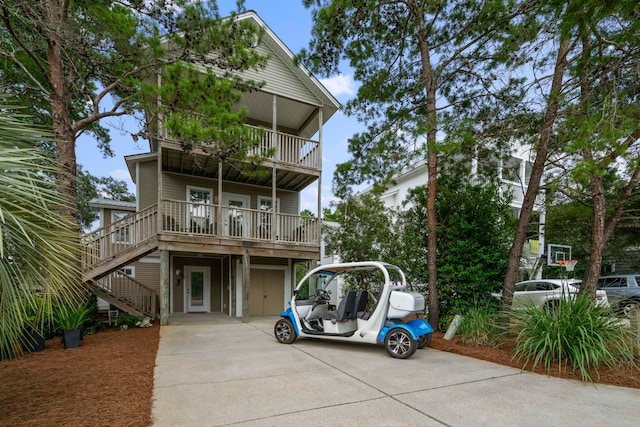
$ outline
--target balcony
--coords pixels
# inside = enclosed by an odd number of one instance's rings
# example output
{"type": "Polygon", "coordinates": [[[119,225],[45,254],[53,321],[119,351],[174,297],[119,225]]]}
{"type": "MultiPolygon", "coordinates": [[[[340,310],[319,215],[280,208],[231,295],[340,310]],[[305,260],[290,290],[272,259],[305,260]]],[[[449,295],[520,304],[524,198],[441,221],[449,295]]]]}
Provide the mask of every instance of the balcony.
{"type": "Polygon", "coordinates": [[[89,277],[96,278],[113,271],[113,267],[139,258],[157,249],[160,242],[171,250],[227,254],[240,252],[248,246],[254,247],[257,255],[306,258],[318,255],[320,239],[320,223],[318,218],[259,210],[173,200],[162,200],[160,216],[156,205],[128,216],[83,236],[83,251],[81,262],[86,271],[93,270],[89,277]],[[158,229],[158,219],[162,222],[158,229]]]}
{"type": "Polygon", "coordinates": [[[265,162],[258,164],[245,163],[241,169],[234,165],[223,164],[221,172],[218,163],[197,150],[192,153],[185,153],[182,149],[180,142],[164,134],[162,138],[162,165],[163,171],[218,179],[220,173],[224,180],[262,186],[271,186],[274,179],[277,188],[294,191],[300,191],[318,179],[321,171],[321,152],[319,142],[282,132],[247,125],[258,144],[247,154],[264,156],[265,162]]]}
{"type": "Polygon", "coordinates": [[[194,236],[204,236],[243,241],[268,242],[290,244],[319,246],[320,230],[318,218],[306,217],[291,214],[275,213],[269,211],[172,200],[162,201],[163,233],[194,236]]]}

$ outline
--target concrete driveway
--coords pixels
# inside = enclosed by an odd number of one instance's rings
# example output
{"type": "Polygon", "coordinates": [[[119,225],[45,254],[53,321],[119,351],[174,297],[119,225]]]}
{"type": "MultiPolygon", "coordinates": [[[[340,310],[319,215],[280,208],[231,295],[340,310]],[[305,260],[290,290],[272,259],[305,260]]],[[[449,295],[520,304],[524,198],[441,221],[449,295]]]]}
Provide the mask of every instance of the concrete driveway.
{"type": "Polygon", "coordinates": [[[575,381],[552,378],[427,348],[419,351],[407,361],[389,357],[383,347],[301,339],[290,345],[279,344],[272,335],[276,317],[259,318],[245,324],[227,317],[215,317],[213,321],[184,322],[174,319],[160,330],[160,343],[156,361],[152,414],[155,426],[212,426],[235,425],[258,426],[538,426],[546,425],[617,426],[640,426],[640,390],[602,385],[596,386],[575,381]]]}

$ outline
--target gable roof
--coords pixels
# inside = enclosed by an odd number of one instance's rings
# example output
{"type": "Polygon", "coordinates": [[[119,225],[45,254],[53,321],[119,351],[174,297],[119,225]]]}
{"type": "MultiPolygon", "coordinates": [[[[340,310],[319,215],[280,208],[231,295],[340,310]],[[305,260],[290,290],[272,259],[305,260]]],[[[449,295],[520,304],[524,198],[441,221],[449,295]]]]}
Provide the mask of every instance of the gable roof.
{"type": "Polygon", "coordinates": [[[249,111],[249,116],[255,120],[270,123],[272,118],[273,102],[272,95],[276,95],[278,99],[278,125],[294,130],[300,135],[308,138],[312,136],[318,131],[319,123],[317,116],[317,109],[322,108],[323,124],[342,106],[339,102],[303,65],[294,63],[294,54],[257,14],[251,10],[236,15],[237,20],[249,20],[256,25],[264,29],[264,35],[261,43],[257,48],[260,53],[269,57],[265,68],[257,70],[248,70],[242,73],[242,77],[264,82],[264,86],[258,90],[244,95],[244,102],[262,106],[249,111]]]}

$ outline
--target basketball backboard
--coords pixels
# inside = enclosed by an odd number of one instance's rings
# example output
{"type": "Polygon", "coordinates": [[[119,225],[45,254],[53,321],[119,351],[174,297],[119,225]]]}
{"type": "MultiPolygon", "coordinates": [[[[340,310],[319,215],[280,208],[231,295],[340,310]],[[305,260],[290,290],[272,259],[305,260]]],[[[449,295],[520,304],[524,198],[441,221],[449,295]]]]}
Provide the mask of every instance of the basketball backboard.
{"type": "Polygon", "coordinates": [[[560,266],[559,261],[571,260],[572,258],[571,251],[572,247],[568,245],[548,244],[547,249],[547,265],[552,266],[560,266]]]}

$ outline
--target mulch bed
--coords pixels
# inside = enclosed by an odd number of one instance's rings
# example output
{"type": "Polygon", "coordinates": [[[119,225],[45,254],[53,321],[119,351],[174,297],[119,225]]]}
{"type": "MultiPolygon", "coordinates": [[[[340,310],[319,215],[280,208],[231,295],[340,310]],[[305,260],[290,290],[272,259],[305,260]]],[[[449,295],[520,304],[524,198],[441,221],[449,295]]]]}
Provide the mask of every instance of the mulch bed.
{"type": "MultiPolygon", "coordinates": [[[[104,331],[85,337],[79,348],[65,350],[60,338],[47,341],[46,350],[38,353],[25,353],[22,358],[0,362],[0,426],[37,426],[44,425],[67,426],[128,426],[143,427],[152,425],[151,413],[155,359],[158,347],[160,326],[149,328],[134,328],[123,331],[104,331]]],[[[457,339],[445,341],[442,333],[434,333],[430,348],[464,355],[522,369],[523,362],[512,359],[512,348],[506,345],[498,348],[477,347],[464,345],[457,339]]],[[[640,369],[614,369],[602,368],[599,377],[593,372],[594,382],[636,388],[640,388],[640,369]]],[[[580,380],[580,373],[559,372],[556,365],[550,375],[580,380]]],[[[532,371],[547,375],[540,366],[532,371]]]]}
{"type": "MultiPolygon", "coordinates": [[[[434,333],[430,347],[436,349],[472,357],[511,367],[522,369],[524,364],[524,360],[518,360],[513,358],[513,344],[508,343],[504,343],[499,347],[482,347],[465,345],[456,337],[452,340],[448,341],[443,339],[444,333],[434,333]]],[[[605,367],[599,369],[599,372],[592,370],[590,375],[595,383],[606,384],[635,388],[640,388],[640,364],[635,367],[622,367],[613,369],[605,367]]],[[[558,364],[554,364],[549,374],[552,376],[577,380],[581,381],[581,375],[579,371],[573,373],[567,369],[559,370],[558,364]]],[[[532,367],[530,363],[527,367],[527,371],[535,372],[540,374],[547,375],[546,370],[541,366],[532,367]]]]}
{"type": "Polygon", "coordinates": [[[122,331],[111,330],[85,336],[79,348],[65,350],[60,338],[48,339],[45,351],[24,354],[22,358],[0,362],[0,426],[150,426],[154,369],[159,337],[159,325],[149,328],[134,328],[122,331]]]}

